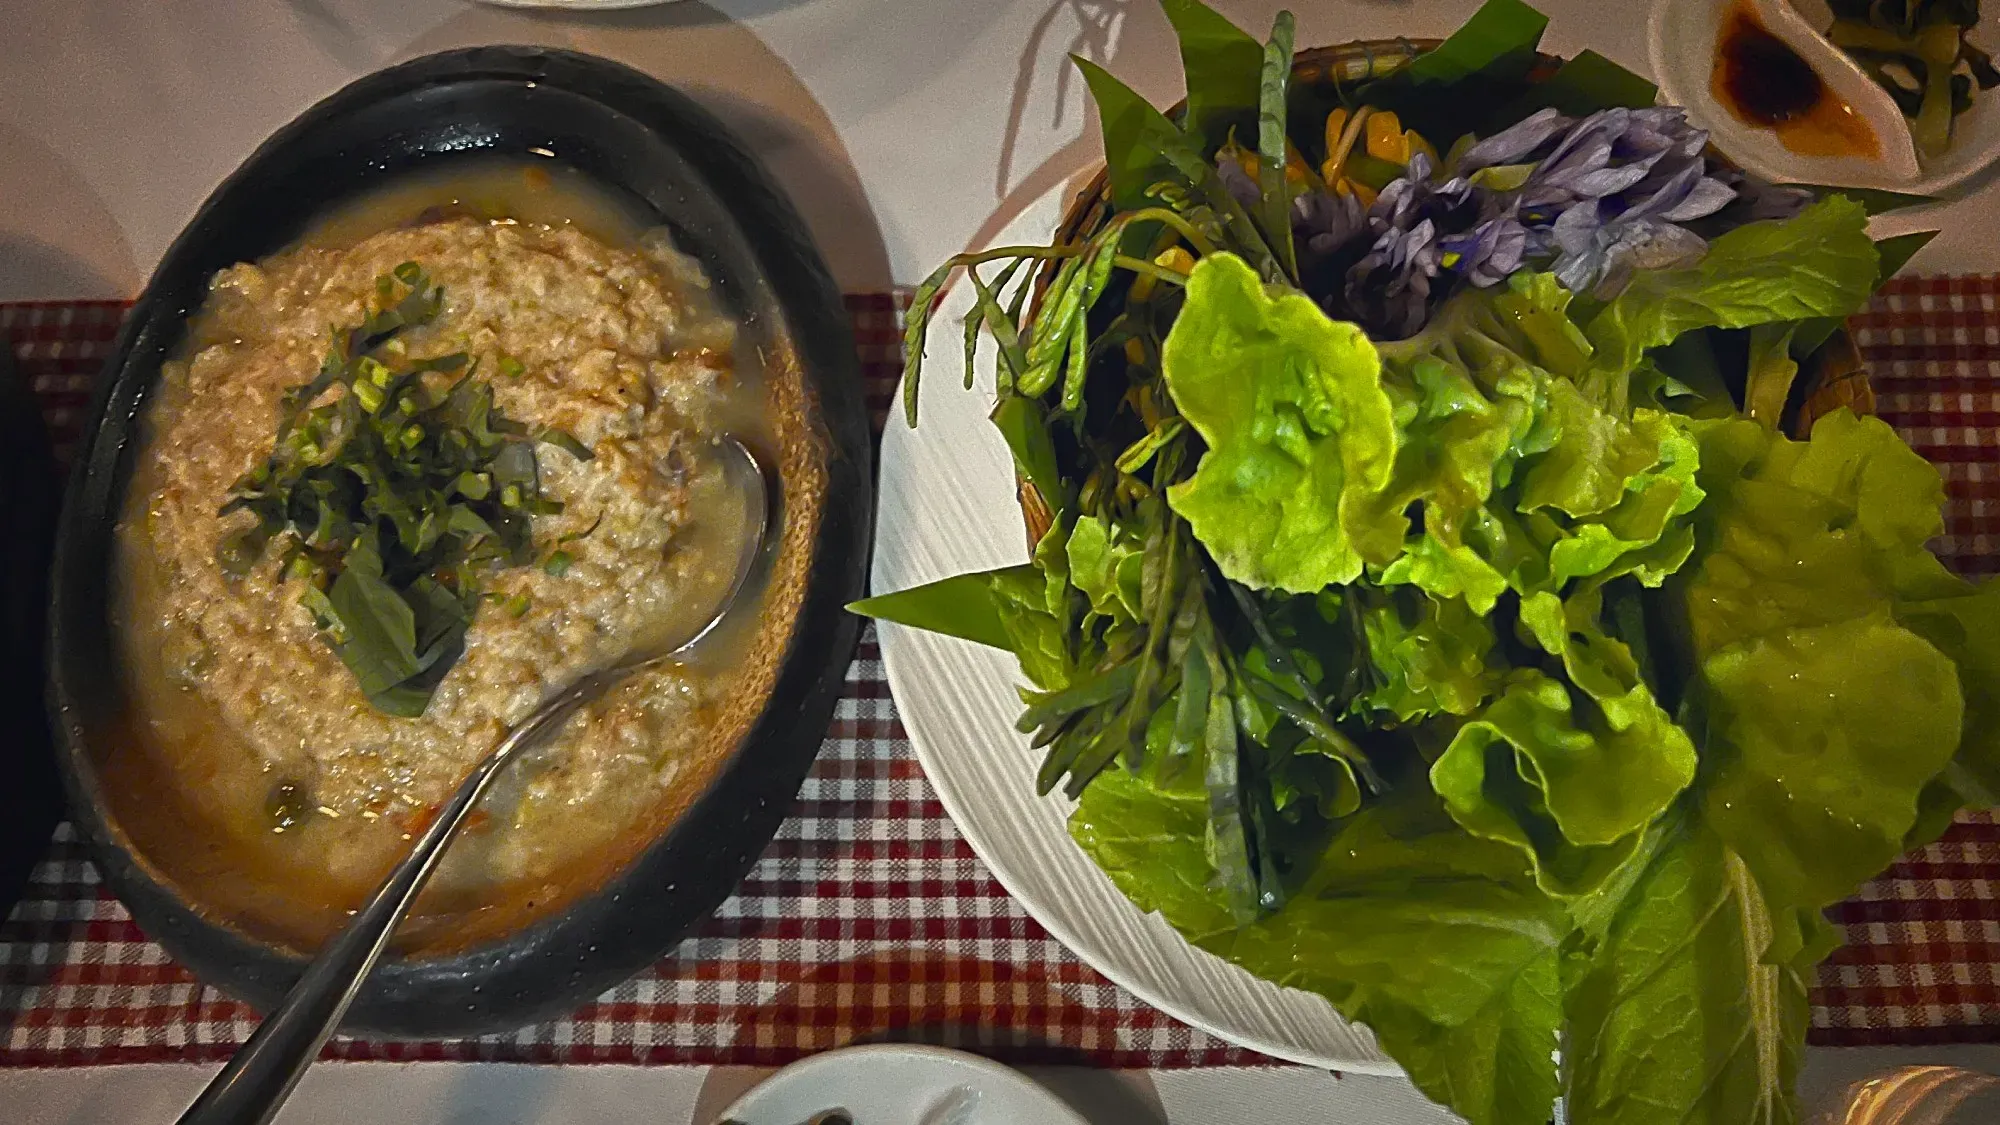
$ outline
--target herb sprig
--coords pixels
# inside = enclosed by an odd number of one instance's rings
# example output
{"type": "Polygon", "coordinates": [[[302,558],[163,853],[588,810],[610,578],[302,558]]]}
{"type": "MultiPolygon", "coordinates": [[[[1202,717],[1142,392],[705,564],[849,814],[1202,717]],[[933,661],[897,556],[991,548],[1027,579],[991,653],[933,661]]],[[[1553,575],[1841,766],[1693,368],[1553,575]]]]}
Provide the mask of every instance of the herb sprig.
{"type": "Polygon", "coordinates": [[[417,717],[458,656],[479,604],[484,572],[534,563],[533,518],[563,511],[542,489],[535,445],[551,444],[584,461],[592,451],[560,429],[530,427],[499,412],[489,383],[475,377],[477,363],[461,351],[412,360],[402,334],[435,321],[444,297],[419,264],[407,261],[377,280],[374,305],[361,325],[333,332],[331,346],[315,378],[286,394],[272,452],[233,484],[221,515],[247,511],[255,518],[225,535],[217,559],[227,574],[244,575],[276,544],[281,576],[305,583],[301,600],[312,612],[322,637],[348,667],[374,706],[391,715],[417,717]]]}

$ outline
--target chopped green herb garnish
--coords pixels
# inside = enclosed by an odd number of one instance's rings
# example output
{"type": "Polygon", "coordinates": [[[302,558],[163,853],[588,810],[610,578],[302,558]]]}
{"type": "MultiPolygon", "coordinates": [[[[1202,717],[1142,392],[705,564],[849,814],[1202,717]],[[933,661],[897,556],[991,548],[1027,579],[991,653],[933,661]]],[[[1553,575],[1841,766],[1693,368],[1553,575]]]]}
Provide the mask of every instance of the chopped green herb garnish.
{"type": "Polygon", "coordinates": [[[566,574],[574,559],[570,552],[559,549],[550,554],[543,567],[545,573],[553,577],[561,577],[566,574]]]}
{"type": "Polygon", "coordinates": [[[498,361],[500,373],[509,378],[519,378],[525,374],[526,367],[518,358],[502,353],[498,361]]]}
{"type": "MultiPolygon", "coordinates": [[[[534,558],[531,518],[559,513],[563,506],[542,491],[534,446],[547,443],[586,461],[592,452],[567,433],[547,427],[533,429],[502,414],[464,351],[412,360],[400,332],[432,322],[442,307],[442,294],[417,263],[407,262],[376,281],[374,306],[360,327],[332,331],[332,345],[315,378],[287,395],[273,450],[264,462],[235,481],[221,514],[249,511],[256,520],[233,530],[218,547],[218,562],[228,574],[244,575],[279,540],[283,577],[307,583],[301,600],[313,613],[321,632],[377,708],[407,718],[421,714],[436,686],[462,651],[463,639],[481,599],[480,578],[489,569],[530,565],[534,558]]],[[[515,618],[527,612],[528,598],[517,594],[502,607],[515,618]]]]}

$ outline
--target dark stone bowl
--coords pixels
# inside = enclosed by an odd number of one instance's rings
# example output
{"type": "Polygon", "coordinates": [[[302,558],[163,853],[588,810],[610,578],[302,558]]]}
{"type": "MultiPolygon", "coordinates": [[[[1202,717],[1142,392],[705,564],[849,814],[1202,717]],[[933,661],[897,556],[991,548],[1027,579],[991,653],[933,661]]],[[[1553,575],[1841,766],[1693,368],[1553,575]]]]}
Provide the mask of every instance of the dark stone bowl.
{"type": "Polygon", "coordinates": [[[562,1014],[656,960],[728,895],[774,834],[819,747],[841,689],[860,623],[842,608],[862,593],[871,516],[870,443],[850,325],[834,283],[793,208],[740,143],[689,98],[628,67],[581,54],[540,48],[492,47],[437,53],[358,80],[279,131],[218,188],[166,254],[125,324],[94,406],[60,520],[50,616],[50,713],[75,821],[112,887],[144,930],[203,980],[264,1009],[286,993],[305,963],[300,955],[203,915],[117,827],[97,766],[112,745],[124,702],[108,605],[116,523],[133,467],[139,415],[216,270],[282,250],[331,207],[406,175],[473,158],[522,157],[543,149],[670,228],[682,248],[702,260],[749,344],[794,360],[826,487],[798,569],[798,612],[771,675],[772,690],[704,792],[617,873],[555,914],[463,951],[388,959],[375,972],[343,1025],[347,1032],[419,1038],[487,1033],[562,1014]]]}

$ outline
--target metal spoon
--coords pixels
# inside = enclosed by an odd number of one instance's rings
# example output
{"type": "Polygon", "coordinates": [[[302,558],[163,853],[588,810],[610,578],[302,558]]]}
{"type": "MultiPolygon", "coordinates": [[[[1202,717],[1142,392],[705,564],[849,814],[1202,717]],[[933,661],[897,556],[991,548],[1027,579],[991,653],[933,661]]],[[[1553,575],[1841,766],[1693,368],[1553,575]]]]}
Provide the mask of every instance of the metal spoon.
{"type": "Polygon", "coordinates": [[[322,947],[289,994],[273,1008],[247,1042],[180,1117],[179,1125],[263,1125],[272,1119],[355,998],[401,920],[439,864],[450,842],[501,771],[561,725],[563,719],[631,674],[681,654],[708,635],[727,616],[755,568],[769,522],[769,489],[757,460],[738,439],[726,435],[716,442],[724,470],[739,486],[746,503],[745,540],[730,587],[712,616],[691,637],[662,637],[609,668],[584,675],[518,724],[466,777],[421,834],[409,855],[397,865],[348,924],[322,947]]]}

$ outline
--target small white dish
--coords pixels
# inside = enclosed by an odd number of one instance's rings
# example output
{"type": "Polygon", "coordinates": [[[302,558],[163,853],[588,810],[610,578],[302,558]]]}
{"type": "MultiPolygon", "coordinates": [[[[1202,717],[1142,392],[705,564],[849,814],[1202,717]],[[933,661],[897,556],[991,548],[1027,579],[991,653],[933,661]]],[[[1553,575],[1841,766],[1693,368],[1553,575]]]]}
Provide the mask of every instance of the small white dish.
{"type": "Polygon", "coordinates": [[[1086,1125],[1085,1121],[1059,1099],[1017,1071],[973,1054],[936,1047],[889,1044],[851,1047],[822,1053],[783,1068],[731,1104],[718,1121],[743,1125],[798,1125],[830,1110],[841,1110],[857,1125],[1086,1125]]]}
{"type": "MultiPolygon", "coordinates": [[[[1899,189],[1916,194],[1941,197],[1961,194],[1961,189],[2000,158],[2000,88],[1984,91],[1974,90],[1970,108],[1954,120],[1952,141],[1946,152],[1939,157],[1921,160],[1921,173],[1915,180],[1899,189]]],[[[1824,0],[1789,0],[1789,5],[1801,14],[1811,28],[1822,28],[1831,24],[1832,12],[1824,0]]],[[[1970,32],[1969,39],[1976,45],[1991,52],[2000,46],[2000,25],[1989,16],[1970,32]]]]}
{"type": "Polygon", "coordinates": [[[477,0],[481,3],[493,6],[532,9],[546,9],[576,11],[613,11],[675,3],[679,0],[477,0]]]}
{"type": "Polygon", "coordinates": [[[1714,145],[1744,169],[1772,181],[1814,183],[1908,191],[1924,175],[1909,130],[1895,102],[1849,57],[1825,38],[1789,0],[1659,0],[1648,27],[1651,62],[1665,101],[1685,107],[1696,124],[1709,130],[1714,145]],[[1881,150],[1878,157],[1802,155],[1784,146],[1773,129],[1744,122],[1714,95],[1712,81],[1722,35],[1734,11],[1746,7],[1765,28],[1800,56],[1824,82],[1833,96],[1848,105],[1874,134],[1881,150]]]}
{"type": "MultiPolygon", "coordinates": [[[[1649,24],[1649,57],[1664,100],[1687,108],[1693,121],[1709,130],[1716,146],[1745,169],[1770,180],[1876,188],[1937,197],[1950,196],[2000,157],[2000,90],[1975,91],[1972,108],[1955,120],[1952,145],[1941,157],[1920,159],[1906,121],[1896,103],[1845,53],[1820,32],[1833,20],[1825,0],[1657,0],[1649,24]],[[1879,159],[1810,157],[1795,153],[1779,142],[1773,130],[1745,123],[1716,99],[1710,87],[1719,39],[1729,14],[1740,5],[1748,7],[1771,32],[1805,59],[1832,91],[1872,128],[1883,149],[1879,159]]],[[[1995,32],[1989,21],[1974,30],[1972,39],[1986,47],[1995,32]]]]}

